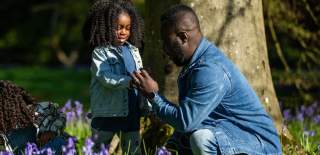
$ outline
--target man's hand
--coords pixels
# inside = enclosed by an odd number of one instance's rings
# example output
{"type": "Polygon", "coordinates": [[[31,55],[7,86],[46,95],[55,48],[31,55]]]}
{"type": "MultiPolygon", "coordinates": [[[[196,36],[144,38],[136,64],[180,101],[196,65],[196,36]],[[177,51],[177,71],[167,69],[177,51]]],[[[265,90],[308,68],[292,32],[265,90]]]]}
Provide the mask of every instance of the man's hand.
{"type": "Polygon", "coordinates": [[[134,83],[137,87],[142,93],[145,97],[150,98],[154,97],[152,96],[154,92],[158,92],[159,90],[159,88],[157,82],[154,80],[152,78],[148,73],[148,72],[143,69],[140,70],[142,71],[134,71],[131,75],[134,82],[134,83]]]}

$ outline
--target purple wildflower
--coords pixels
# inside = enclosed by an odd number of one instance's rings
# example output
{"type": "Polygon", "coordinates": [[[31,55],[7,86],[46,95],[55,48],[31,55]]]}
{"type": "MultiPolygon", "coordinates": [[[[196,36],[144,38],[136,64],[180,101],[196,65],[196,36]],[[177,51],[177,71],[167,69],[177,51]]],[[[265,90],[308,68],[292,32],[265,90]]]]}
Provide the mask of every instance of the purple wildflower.
{"type": "Polygon", "coordinates": [[[66,113],[66,118],[67,122],[71,122],[71,121],[75,120],[75,115],[76,115],[74,111],[70,111],[66,113]]]}
{"type": "Polygon", "coordinates": [[[319,124],[320,124],[320,115],[318,115],[314,117],[313,118],[314,123],[319,124]]]}
{"type": "Polygon", "coordinates": [[[43,154],[50,155],[54,155],[54,151],[50,148],[45,148],[47,149],[44,149],[40,151],[42,155],[43,154]]]}
{"type": "Polygon", "coordinates": [[[292,118],[291,113],[290,115],[291,111],[290,109],[285,109],[283,112],[284,119],[288,121],[289,120],[292,118]]]}
{"type": "Polygon", "coordinates": [[[101,150],[99,154],[100,155],[109,155],[109,152],[107,148],[108,148],[106,145],[102,144],[101,146],[101,150]]]}
{"type": "Polygon", "coordinates": [[[320,143],[317,148],[318,148],[318,152],[320,152],[320,143]]]}
{"type": "Polygon", "coordinates": [[[315,131],[309,131],[305,130],[303,133],[304,135],[308,137],[312,137],[315,136],[315,131]]]}
{"type": "Polygon", "coordinates": [[[64,113],[66,113],[66,112],[71,110],[72,109],[71,100],[69,99],[65,104],[63,108],[60,110],[64,113]]]}
{"type": "Polygon", "coordinates": [[[164,147],[157,148],[156,153],[156,155],[171,155],[171,152],[169,151],[163,146],[164,147]]]}
{"type": "Polygon", "coordinates": [[[40,154],[40,153],[39,149],[38,149],[36,144],[34,143],[27,143],[27,145],[25,149],[25,155],[27,155],[40,154]]]}
{"type": "Polygon", "coordinates": [[[25,155],[32,155],[33,149],[32,150],[32,145],[29,143],[27,143],[27,147],[25,149],[25,155]]]}
{"type": "Polygon", "coordinates": [[[68,140],[67,148],[70,148],[68,149],[73,148],[75,147],[74,140],[72,137],[69,137],[68,140]]]}
{"type": "Polygon", "coordinates": [[[55,153],[50,149],[52,148],[49,148],[45,151],[47,151],[47,155],[53,155],[55,153]]]}
{"type": "Polygon", "coordinates": [[[12,152],[4,151],[0,151],[0,155],[14,155],[12,152]]]}
{"type": "Polygon", "coordinates": [[[305,110],[305,114],[309,117],[311,117],[314,113],[317,107],[317,102],[314,103],[307,107],[306,112],[305,110]]]}
{"type": "Polygon", "coordinates": [[[74,138],[70,137],[69,139],[68,137],[68,143],[67,145],[62,147],[62,151],[64,155],[75,155],[76,153],[76,151],[74,141],[75,141],[74,138]]]}
{"type": "Polygon", "coordinates": [[[76,107],[76,113],[78,118],[82,118],[81,117],[83,111],[82,108],[83,110],[83,105],[78,101],[73,102],[75,103],[76,107]]]}
{"type": "Polygon", "coordinates": [[[85,141],[85,147],[84,145],[82,149],[84,154],[85,155],[93,155],[92,149],[94,145],[94,142],[89,138],[88,137],[85,141]]]}
{"type": "Polygon", "coordinates": [[[298,112],[297,117],[296,115],[297,119],[298,120],[301,122],[305,121],[304,120],[304,116],[303,112],[298,112]]]}

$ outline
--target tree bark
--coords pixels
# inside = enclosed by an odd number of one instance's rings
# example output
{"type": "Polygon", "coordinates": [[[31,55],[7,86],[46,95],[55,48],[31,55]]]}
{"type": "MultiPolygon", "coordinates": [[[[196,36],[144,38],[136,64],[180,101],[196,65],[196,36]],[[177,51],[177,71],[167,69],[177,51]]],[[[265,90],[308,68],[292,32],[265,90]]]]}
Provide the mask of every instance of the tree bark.
{"type": "Polygon", "coordinates": [[[150,66],[154,73],[154,75],[159,82],[161,87],[162,93],[172,101],[177,101],[178,93],[176,83],[177,77],[179,70],[175,65],[168,65],[168,60],[163,58],[160,42],[160,33],[159,29],[160,25],[160,15],[170,6],[178,3],[185,4],[193,8],[196,12],[199,18],[202,31],[205,37],[217,45],[238,67],[245,76],[260,98],[266,110],[272,117],[279,134],[282,134],[282,117],[272,80],[269,64],[266,44],[262,5],[262,0],[183,0],[179,1],[165,0],[146,0],[146,45],[144,59],[146,66],[150,66]],[[167,69],[167,74],[164,73],[167,69]]]}

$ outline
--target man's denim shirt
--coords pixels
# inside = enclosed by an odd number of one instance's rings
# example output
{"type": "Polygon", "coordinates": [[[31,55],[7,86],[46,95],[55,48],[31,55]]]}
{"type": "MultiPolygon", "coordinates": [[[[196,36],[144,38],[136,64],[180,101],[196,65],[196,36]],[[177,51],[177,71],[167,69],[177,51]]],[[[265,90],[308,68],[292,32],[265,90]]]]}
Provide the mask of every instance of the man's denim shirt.
{"type": "Polygon", "coordinates": [[[261,154],[281,154],[281,145],[276,130],[272,121],[261,104],[258,97],[250,86],[245,78],[242,74],[236,67],[220,50],[207,40],[204,37],[196,50],[189,64],[185,66],[180,73],[178,80],[179,94],[179,106],[174,105],[163,97],[156,94],[153,100],[153,109],[159,117],[170,124],[179,132],[190,132],[203,128],[211,129],[216,136],[219,147],[222,154],[234,154],[238,153],[261,154]],[[252,148],[248,147],[248,134],[256,136],[260,143],[252,148]]]}
{"type": "MultiPolygon", "coordinates": [[[[116,47],[111,45],[106,45],[108,46],[96,47],[93,51],[92,55],[91,72],[90,97],[91,108],[92,112],[92,117],[123,117],[127,116],[129,111],[128,106],[128,95],[129,83],[131,79],[130,75],[128,75],[125,66],[121,51],[120,49],[116,47]]],[[[139,52],[138,48],[135,47],[127,42],[126,43],[129,48],[134,60],[136,64],[136,70],[142,68],[142,61],[139,52]]],[[[142,110],[147,110],[145,109],[151,108],[150,103],[147,102],[146,99],[140,98],[141,103],[139,105],[142,110]]]]}

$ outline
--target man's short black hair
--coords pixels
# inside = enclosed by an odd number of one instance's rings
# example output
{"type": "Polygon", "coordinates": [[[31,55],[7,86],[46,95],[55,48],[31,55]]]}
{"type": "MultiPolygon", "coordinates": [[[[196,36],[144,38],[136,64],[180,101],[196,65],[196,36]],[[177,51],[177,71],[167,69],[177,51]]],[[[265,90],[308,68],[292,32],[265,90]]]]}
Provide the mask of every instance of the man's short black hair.
{"type": "Polygon", "coordinates": [[[187,14],[191,14],[191,19],[194,24],[196,24],[197,28],[200,29],[199,19],[198,18],[196,14],[192,8],[188,6],[181,4],[177,4],[179,5],[175,5],[168,9],[165,13],[161,15],[161,24],[162,26],[166,25],[166,26],[170,25],[174,25],[177,26],[177,22],[182,16],[183,15],[189,13],[187,14]]]}

